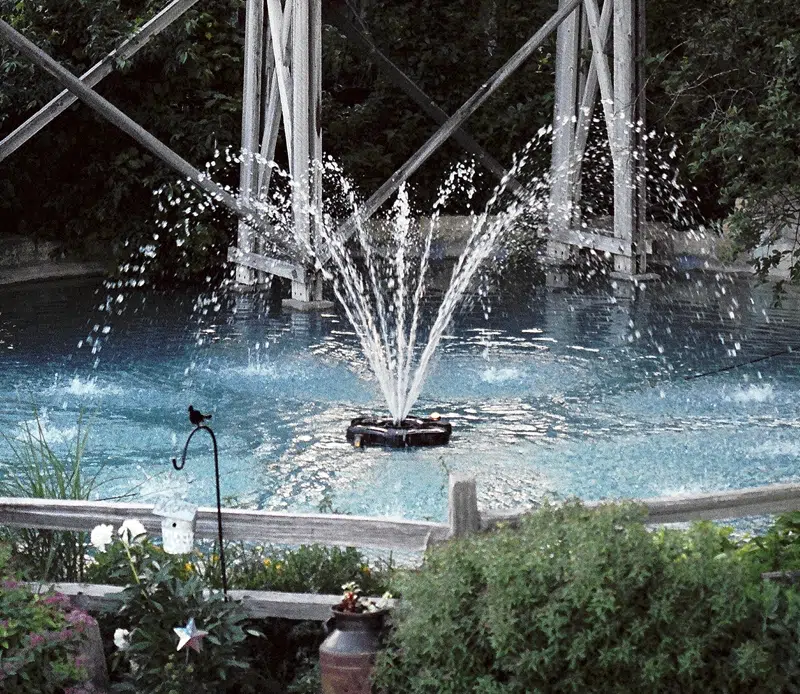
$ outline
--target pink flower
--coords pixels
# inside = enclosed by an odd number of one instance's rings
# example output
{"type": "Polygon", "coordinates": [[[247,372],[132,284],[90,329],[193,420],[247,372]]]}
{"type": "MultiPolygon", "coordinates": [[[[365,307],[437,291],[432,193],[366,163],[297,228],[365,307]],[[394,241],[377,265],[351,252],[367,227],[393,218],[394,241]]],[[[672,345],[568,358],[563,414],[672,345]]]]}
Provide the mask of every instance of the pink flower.
{"type": "Polygon", "coordinates": [[[68,623],[75,627],[76,630],[81,633],[85,631],[87,627],[91,627],[96,623],[95,619],[82,610],[78,610],[76,609],[69,612],[66,617],[68,623]]]}
{"type": "Polygon", "coordinates": [[[68,597],[59,593],[54,593],[44,598],[43,602],[48,605],[55,606],[63,610],[71,609],[71,603],[68,597]]]}
{"type": "Polygon", "coordinates": [[[29,636],[29,643],[32,648],[37,647],[42,644],[46,641],[45,637],[41,634],[36,633],[29,636]]]}

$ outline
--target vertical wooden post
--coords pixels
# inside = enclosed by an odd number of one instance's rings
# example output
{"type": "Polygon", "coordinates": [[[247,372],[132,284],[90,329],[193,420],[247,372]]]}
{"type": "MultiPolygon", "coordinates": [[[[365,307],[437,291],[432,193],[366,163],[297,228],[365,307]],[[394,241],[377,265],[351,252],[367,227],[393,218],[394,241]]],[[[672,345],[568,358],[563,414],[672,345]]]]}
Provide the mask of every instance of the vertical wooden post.
{"type": "MultiPolygon", "coordinates": [[[[309,208],[311,199],[309,174],[310,146],[309,116],[310,98],[311,57],[310,36],[310,10],[308,0],[293,0],[291,54],[293,94],[292,113],[293,138],[292,157],[292,197],[293,221],[297,237],[304,243],[310,242],[310,219],[309,208]]],[[[292,281],[292,298],[298,301],[307,302],[311,300],[309,286],[304,283],[292,281]]]]}
{"type": "MultiPolygon", "coordinates": [[[[248,205],[252,197],[257,195],[257,169],[254,158],[258,148],[261,123],[261,92],[264,26],[264,0],[247,0],[246,6],[242,122],[240,173],[240,195],[243,202],[248,205]]],[[[253,230],[241,220],[238,224],[237,245],[240,250],[248,253],[254,250],[253,230]]],[[[236,265],[236,280],[238,284],[249,285],[255,283],[255,271],[242,265],[236,265]]]]}
{"type": "Polygon", "coordinates": [[[638,260],[638,273],[643,274],[647,273],[647,255],[644,249],[645,245],[645,232],[647,205],[647,161],[646,140],[647,130],[646,107],[646,79],[645,68],[646,46],[646,0],[635,0],[636,5],[635,40],[636,105],[635,114],[637,126],[636,135],[636,172],[637,192],[635,208],[636,222],[636,236],[633,240],[638,248],[637,256],[638,260]]]}
{"type": "Polygon", "coordinates": [[[474,478],[460,473],[452,473],[449,477],[449,513],[450,537],[462,537],[480,530],[480,516],[477,505],[476,482],[474,478]]]}
{"type": "MultiPolygon", "coordinates": [[[[575,139],[574,121],[578,104],[578,81],[580,34],[580,8],[578,8],[560,24],[557,33],[553,136],[551,171],[551,186],[548,216],[548,224],[551,232],[557,234],[568,231],[572,222],[574,204],[571,169],[573,162],[575,139]]],[[[569,255],[569,245],[556,241],[547,241],[547,257],[556,262],[565,262],[569,255]]],[[[567,5],[566,0],[559,0],[559,8],[567,5]]]]}
{"type": "MultiPolygon", "coordinates": [[[[311,147],[310,195],[309,199],[313,212],[310,232],[315,248],[319,236],[317,225],[322,223],[322,160],[323,156],[321,115],[322,103],[322,0],[310,0],[310,48],[311,54],[309,120],[311,147]]],[[[316,276],[311,292],[311,298],[315,301],[322,301],[322,283],[321,276],[316,276]]]]}
{"type": "MultiPolygon", "coordinates": [[[[616,153],[614,160],[614,236],[622,241],[632,252],[635,232],[635,192],[634,163],[635,131],[635,82],[634,49],[635,30],[634,21],[634,0],[614,0],[614,6],[614,129],[615,141],[612,148],[616,153]]],[[[632,253],[626,256],[614,255],[614,272],[624,276],[632,276],[635,272],[635,258],[632,253]]]]}

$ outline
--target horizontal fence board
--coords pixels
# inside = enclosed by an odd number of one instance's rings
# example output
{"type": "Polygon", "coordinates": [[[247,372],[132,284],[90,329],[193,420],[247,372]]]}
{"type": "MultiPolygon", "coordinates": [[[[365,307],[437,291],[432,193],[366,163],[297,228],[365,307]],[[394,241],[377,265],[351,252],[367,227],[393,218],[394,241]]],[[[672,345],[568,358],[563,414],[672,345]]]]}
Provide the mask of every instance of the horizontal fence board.
{"type": "MultiPolygon", "coordinates": [[[[449,534],[449,525],[438,523],[331,514],[296,514],[237,509],[223,509],[222,516],[225,539],[296,545],[316,543],[333,546],[355,546],[364,548],[393,549],[407,551],[422,551],[431,543],[446,539],[449,534]]],[[[153,506],[148,504],[76,501],[0,497],[0,525],[57,530],[89,531],[98,524],[109,523],[117,527],[126,519],[140,520],[150,534],[161,535],[160,519],[152,514],[153,506]]],[[[196,537],[212,539],[217,538],[217,514],[215,508],[201,507],[197,513],[196,537]]]]}
{"type": "MultiPolygon", "coordinates": [[[[256,618],[276,617],[298,620],[323,621],[331,617],[331,607],[341,601],[341,595],[310,594],[246,590],[229,590],[228,595],[235,600],[240,600],[245,611],[249,617],[256,618]]],[[[98,612],[114,603],[116,596],[124,589],[119,586],[96,584],[58,583],[41,586],[45,590],[52,589],[69,597],[74,606],[90,612],[98,612]]],[[[397,601],[389,598],[388,605],[393,608],[397,601]]]]}
{"type": "MultiPolygon", "coordinates": [[[[699,494],[652,498],[632,501],[646,506],[648,511],[647,522],[656,524],[705,520],[730,519],[749,516],[774,514],[800,509],[800,484],[777,484],[766,486],[699,494]]],[[[531,510],[509,509],[510,510],[481,511],[481,527],[485,529],[495,526],[499,523],[515,524],[531,510]]],[[[591,508],[614,500],[584,502],[585,506],[591,508]]]]}

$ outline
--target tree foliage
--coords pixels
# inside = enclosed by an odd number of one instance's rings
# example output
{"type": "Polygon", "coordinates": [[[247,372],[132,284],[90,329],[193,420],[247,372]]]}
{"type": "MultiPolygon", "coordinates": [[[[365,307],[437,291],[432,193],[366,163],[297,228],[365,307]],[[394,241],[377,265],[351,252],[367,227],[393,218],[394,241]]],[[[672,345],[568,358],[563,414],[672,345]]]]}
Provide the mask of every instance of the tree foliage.
{"type": "MultiPolygon", "coordinates": [[[[687,150],[681,164],[702,211],[712,218],[730,217],[741,247],[751,247],[786,223],[798,224],[798,156],[800,9],[792,1],[716,0],[706,4],[683,0],[648,0],[648,123],[657,130],[669,129],[687,150]]],[[[175,174],[83,105],[75,105],[0,165],[0,228],[57,240],[69,251],[111,253],[118,259],[155,245],[158,252],[150,271],[172,280],[203,278],[219,271],[236,226],[230,213],[210,208],[190,219],[192,242],[179,247],[172,231],[185,221],[175,174]],[[163,190],[159,212],[153,190],[163,190]]],[[[201,1],[101,84],[97,90],[198,168],[216,159],[215,180],[236,188],[236,165],[219,154],[230,146],[236,152],[240,138],[244,0],[201,1]]],[[[554,0],[527,3],[520,0],[343,0],[354,21],[380,49],[447,113],[452,113],[540,27],[558,6],[554,0]]],[[[366,55],[331,25],[325,25],[323,40],[323,148],[337,158],[366,195],[377,189],[438,127],[366,55]]],[[[0,0],[0,15],[75,73],[82,73],[162,7],[162,0],[77,0],[73,2],[0,0]]],[[[537,129],[552,119],[554,42],[553,36],[465,125],[477,141],[505,166],[537,129]]],[[[54,81],[6,46],[0,44],[0,137],[8,133],[60,90],[54,81]]],[[[465,153],[450,140],[412,178],[421,206],[429,202],[445,170],[465,153]]],[[[544,170],[549,152],[544,147],[540,154],[544,170]]],[[[284,148],[279,144],[279,163],[285,163],[284,148]]],[[[769,256],[762,269],[780,257],[769,256]]]]}
{"type": "MultiPolygon", "coordinates": [[[[793,230],[796,239],[800,209],[800,109],[800,5],[789,0],[761,3],[754,0],[719,0],[701,5],[674,0],[662,0],[656,4],[664,11],[683,18],[684,32],[669,38],[662,32],[662,42],[652,57],[653,81],[657,86],[657,120],[678,133],[687,145],[687,172],[704,193],[706,210],[718,218],[727,218],[740,249],[748,249],[777,240],[782,228],[793,230]]],[[[763,273],[789,253],[793,264],[792,281],[800,281],[800,254],[790,250],[769,255],[757,267],[763,273]]]]}

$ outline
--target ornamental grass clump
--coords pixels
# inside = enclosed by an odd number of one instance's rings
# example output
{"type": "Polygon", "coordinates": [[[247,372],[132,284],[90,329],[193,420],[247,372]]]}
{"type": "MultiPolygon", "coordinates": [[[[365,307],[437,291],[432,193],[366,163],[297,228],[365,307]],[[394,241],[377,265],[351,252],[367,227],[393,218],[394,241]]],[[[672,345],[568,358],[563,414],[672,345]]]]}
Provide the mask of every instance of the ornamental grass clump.
{"type": "Polygon", "coordinates": [[[800,684],[800,600],[796,591],[762,581],[752,564],[739,558],[726,532],[709,523],[697,524],[687,531],[663,529],[652,533],[643,525],[644,510],[632,505],[607,505],[591,511],[576,503],[557,508],[546,507],[524,519],[520,526],[451,542],[430,552],[422,569],[399,582],[405,598],[395,615],[396,629],[376,665],[376,690],[388,694],[468,694],[591,692],[795,692],[800,684]]]}

